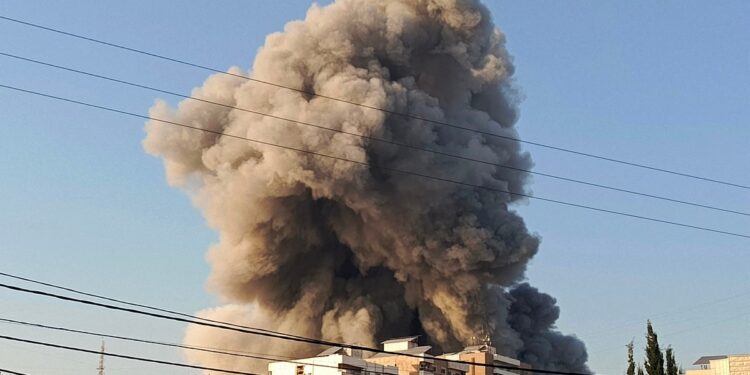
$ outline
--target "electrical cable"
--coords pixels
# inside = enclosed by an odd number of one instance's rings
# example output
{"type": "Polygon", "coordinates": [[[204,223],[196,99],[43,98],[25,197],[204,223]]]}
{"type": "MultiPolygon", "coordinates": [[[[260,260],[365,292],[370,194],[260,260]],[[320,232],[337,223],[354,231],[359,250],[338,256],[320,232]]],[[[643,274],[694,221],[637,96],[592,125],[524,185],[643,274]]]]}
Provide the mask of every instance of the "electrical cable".
{"type": "Polygon", "coordinates": [[[268,330],[261,328],[246,326],[200,317],[185,313],[131,302],[115,299],[100,295],[85,292],[65,287],[39,281],[11,274],[0,272],[0,276],[3,276],[31,283],[61,290],[77,294],[126,305],[143,308],[164,313],[185,317],[202,321],[236,327],[246,329],[270,332],[285,335],[292,337],[296,337],[305,338],[302,336],[298,336],[291,334],[268,330]]]}
{"type": "Polygon", "coordinates": [[[314,128],[392,145],[451,158],[478,163],[559,180],[608,190],[696,207],[745,216],[750,216],[750,213],[703,204],[652,194],[566,177],[531,170],[455,154],[410,144],[324,126],[297,120],[218,102],[162,89],[81,70],[4,52],[0,52],[0,56],[7,57],[44,66],[62,70],[130,86],[196,101],[276,119],[314,128]]]}
{"type": "MultiPolygon", "coordinates": [[[[61,290],[76,294],[82,295],[112,302],[148,309],[155,311],[164,312],[191,318],[234,327],[269,332],[278,333],[280,332],[246,326],[233,324],[221,321],[206,319],[202,319],[198,317],[184,313],[176,312],[172,310],[165,309],[142,304],[134,303],[104,296],[58,285],[40,281],[16,275],[0,272],[0,276],[11,278],[47,287],[61,290]]],[[[292,357],[276,356],[287,362],[292,362],[287,359],[296,359],[292,357]]],[[[215,348],[192,346],[192,348],[215,350],[215,348]]],[[[235,353],[257,355],[257,353],[251,353],[247,352],[235,351],[235,353]]],[[[304,338],[303,336],[297,336],[284,333],[282,335],[304,338]]],[[[12,321],[8,319],[0,319],[0,321],[12,321]]]]}
{"type": "Polygon", "coordinates": [[[8,340],[41,346],[49,347],[91,354],[101,355],[118,358],[165,365],[218,372],[243,375],[261,375],[255,373],[229,370],[225,369],[207,367],[195,365],[191,365],[142,357],[119,354],[86,349],[81,348],[25,339],[11,336],[0,335],[0,339],[8,340]]]}
{"type": "Polygon", "coordinates": [[[303,338],[305,337],[281,332],[268,330],[260,328],[241,325],[200,317],[185,313],[142,304],[135,303],[86,292],[53,284],[31,279],[16,275],[0,272],[0,276],[2,276],[40,285],[47,287],[61,290],[76,294],[95,298],[107,301],[160,312],[217,324],[221,324],[238,328],[276,333],[292,337],[298,337],[303,338]]]}
{"type": "MultiPolygon", "coordinates": [[[[318,339],[293,337],[265,331],[250,330],[246,329],[188,319],[117,306],[36,290],[0,283],[0,287],[15,291],[48,297],[70,302],[74,302],[106,309],[125,312],[140,315],[192,324],[249,334],[278,339],[318,345],[348,348],[370,352],[404,356],[415,358],[423,358],[422,356],[409,353],[389,351],[352,344],[339,343],[331,341],[318,339]]],[[[566,375],[593,375],[588,373],[572,372],[526,368],[515,366],[509,366],[493,364],[482,364],[473,362],[458,360],[446,360],[447,362],[510,370],[519,370],[536,373],[566,375]]]]}
{"type": "Polygon", "coordinates": [[[377,166],[365,161],[360,161],[289,146],[282,145],[241,136],[203,128],[126,111],[39,92],[8,85],[0,84],[0,88],[7,89],[75,104],[130,116],[194,130],[246,141],[305,154],[337,160],[359,165],[365,167],[377,168],[381,170],[428,179],[491,192],[508,194],[572,207],[654,222],[709,232],[750,239],[750,235],[732,232],[646,216],[607,209],[538,196],[464,182],[456,180],[385,166],[377,166]]]}
{"type": "MultiPolygon", "coordinates": [[[[576,332],[581,337],[586,337],[588,341],[593,338],[597,338],[610,335],[616,333],[619,328],[631,326],[635,324],[641,324],[649,319],[653,321],[657,318],[665,316],[670,316],[667,322],[671,321],[674,316],[678,315],[682,315],[702,308],[711,307],[717,304],[750,295],[748,291],[728,296],[699,303],[680,307],[672,310],[663,311],[656,314],[652,314],[647,317],[633,318],[616,323],[618,324],[609,326],[605,329],[589,332],[576,332]]],[[[665,320],[658,319],[662,322],[665,320]]]]}
{"type": "Polygon", "coordinates": [[[28,375],[26,374],[6,369],[0,368],[0,374],[4,374],[5,373],[15,375],[28,375]]]}
{"type": "MultiPolygon", "coordinates": [[[[59,331],[99,337],[134,342],[185,349],[210,353],[254,359],[268,361],[274,361],[319,367],[341,369],[337,366],[302,362],[290,360],[286,357],[268,354],[221,350],[220,349],[170,343],[156,341],[123,336],[113,335],[53,326],[46,325],[3,318],[0,318],[0,322],[10,323],[20,325],[59,331]],[[283,358],[273,358],[268,356],[281,357],[283,358]]],[[[368,370],[367,373],[390,374],[382,371],[374,371],[368,370]]],[[[438,360],[445,360],[438,358],[434,358],[438,360]]]]}
{"type": "Polygon", "coordinates": [[[449,127],[460,130],[497,138],[514,141],[558,151],[644,169],[699,180],[750,190],[750,186],[742,184],[705,177],[654,166],[576,150],[499,134],[475,129],[465,126],[405,113],[334,97],[310,91],[233,73],[180,59],[175,58],[94,38],[5,16],[0,15],[0,19],[35,28],[131,52],[204,70],[231,76],[283,89],[294,91],[306,95],[313,96],[379,111],[388,114],[449,127]]]}

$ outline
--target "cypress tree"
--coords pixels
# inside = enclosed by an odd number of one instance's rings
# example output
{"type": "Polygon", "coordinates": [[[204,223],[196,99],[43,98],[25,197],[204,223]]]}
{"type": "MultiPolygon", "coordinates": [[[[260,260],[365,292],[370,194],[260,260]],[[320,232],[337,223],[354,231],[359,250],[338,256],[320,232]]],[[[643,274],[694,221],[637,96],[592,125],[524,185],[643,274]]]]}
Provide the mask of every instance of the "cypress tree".
{"type": "Polygon", "coordinates": [[[671,346],[666,349],[665,357],[666,355],[666,375],[678,375],[678,369],[676,363],[675,356],[671,346]]]}
{"type": "Polygon", "coordinates": [[[627,346],[626,344],[627,350],[627,359],[628,365],[626,375],[635,375],[635,371],[636,365],[634,359],[633,347],[634,347],[633,341],[631,341],[627,346]]]}
{"type": "Polygon", "coordinates": [[[649,375],[665,375],[664,364],[664,356],[660,349],[658,342],[658,337],[654,330],[650,321],[647,321],[647,332],[646,337],[647,343],[645,351],[645,359],[644,364],[646,373],[649,375]]]}

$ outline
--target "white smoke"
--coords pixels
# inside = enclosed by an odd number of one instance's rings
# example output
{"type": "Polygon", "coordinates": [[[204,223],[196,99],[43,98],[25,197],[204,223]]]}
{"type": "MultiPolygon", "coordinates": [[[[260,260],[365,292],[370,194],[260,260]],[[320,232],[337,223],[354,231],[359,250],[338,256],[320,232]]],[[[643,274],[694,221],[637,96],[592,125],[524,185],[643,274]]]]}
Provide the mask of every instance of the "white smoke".
{"type": "MultiPolygon", "coordinates": [[[[389,337],[420,333],[433,345],[446,350],[458,349],[483,330],[491,332],[500,351],[540,367],[573,370],[586,370],[586,352],[582,342],[554,331],[554,319],[537,325],[523,322],[537,319],[540,312],[557,309],[554,299],[521,284],[527,262],[538,252],[539,238],[529,233],[522,219],[508,208],[518,196],[478,190],[422,178],[391,173],[380,167],[401,169],[517,192],[525,192],[526,173],[425,153],[304,126],[220,106],[185,99],[175,110],[160,101],[150,110],[153,117],[230,134],[371,163],[370,167],[207,133],[148,122],[145,150],[164,159],[168,182],[187,191],[221,238],[207,255],[213,270],[208,284],[228,305],[203,311],[202,316],[324,339],[372,345],[389,337]]],[[[269,35],[248,74],[235,67],[230,72],[372,106],[515,137],[516,97],[512,83],[513,65],[504,45],[504,37],[494,26],[487,10],[475,0],[340,0],[324,8],[313,4],[304,20],[287,23],[284,32],[269,35]]],[[[533,166],[529,156],[516,143],[216,73],[191,94],[195,97],[305,122],[526,169],[533,166]]],[[[189,344],[269,353],[308,354],[320,349],[191,326],[184,341],[189,344]]],[[[206,365],[247,369],[252,363],[231,357],[189,353],[191,361],[206,365]]]]}

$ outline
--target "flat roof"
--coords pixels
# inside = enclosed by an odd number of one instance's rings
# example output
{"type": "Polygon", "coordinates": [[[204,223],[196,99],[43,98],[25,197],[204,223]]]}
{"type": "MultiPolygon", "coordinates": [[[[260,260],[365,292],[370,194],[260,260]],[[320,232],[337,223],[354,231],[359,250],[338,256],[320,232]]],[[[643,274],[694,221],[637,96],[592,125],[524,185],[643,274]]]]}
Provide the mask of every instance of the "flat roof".
{"type": "Polygon", "coordinates": [[[701,357],[696,361],[692,364],[695,365],[705,365],[709,364],[709,361],[712,360],[724,359],[728,357],[725,355],[720,355],[718,356],[705,356],[701,357]]]}
{"type": "Polygon", "coordinates": [[[318,357],[328,356],[331,355],[336,354],[344,348],[342,347],[330,347],[316,355],[318,357]]]}
{"type": "Polygon", "coordinates": [[[734,357],[745,357],[750,356],[750,353],[746,354],[731,354],[727,355],[709,356],[705,356],[701,357],[696,361],[692,364],[695,365],[707,365],[712,360],[716,360],[729,358],[734,357]]]}
{"type": "Polygon", "coordinates": [[[424,354],[431,349],[431,346],[419,346],[408,349],[404,350],[395,351],[391,353],[378,353],[369,358],[380,358],[393,356],[397,356],[402,354],[417,355],[424,354]]]}
{"type": "Polygon", "coordinates": [[[386,344],[400,342],[408,341],[412,341],[417,339],[421,336],[417,335],[416,336],[412,336],[396,338],[391,339],[381,342],[381,344],[386,344]]]}

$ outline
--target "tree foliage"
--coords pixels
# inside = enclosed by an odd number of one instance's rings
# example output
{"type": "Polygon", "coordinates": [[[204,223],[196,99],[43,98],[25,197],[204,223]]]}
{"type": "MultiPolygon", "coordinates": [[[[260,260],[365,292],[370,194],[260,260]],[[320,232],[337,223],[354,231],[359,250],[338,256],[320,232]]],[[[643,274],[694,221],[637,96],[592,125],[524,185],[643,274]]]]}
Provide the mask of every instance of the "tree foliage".
{"type": "Polygon", "coordinates": [[[658,340],[658,336],[654,330],[650,321],[650,319],[647,323],[646,345],[645,354],[644,366],[647,375],[665,375],[664,364],[664,356],[659,346],[658,340]]]}
{"type": "Polygon", "coordinates": [[[643,362],[643,366],[637,365],[634,356],[634,345],[633,341],[626,345],[627,351],[627,366],[626,375],[678,375],[683,373],[682,369],[677,365],[674,352],[670,345],[663,353],[659,345],[658,336],[653,328],[652,323],[648,319],[647,324],[646,340],[645,357],[643,362]]]}
{"type": "Polygon", "coordinates": [[[674,353],[671,347],[671,346],[666,349],[665,355],[666,359],[666,375],[678,375],[678,368],[676,362],[674,353]]]}
{"type": "Polygon", "coordinates": [[[632,339],[631,342],[627,345],[628,365],[626,374],[629,375],[635,375],[636,367],[635,361],[634,358],[634,345],[632,339]]]}

